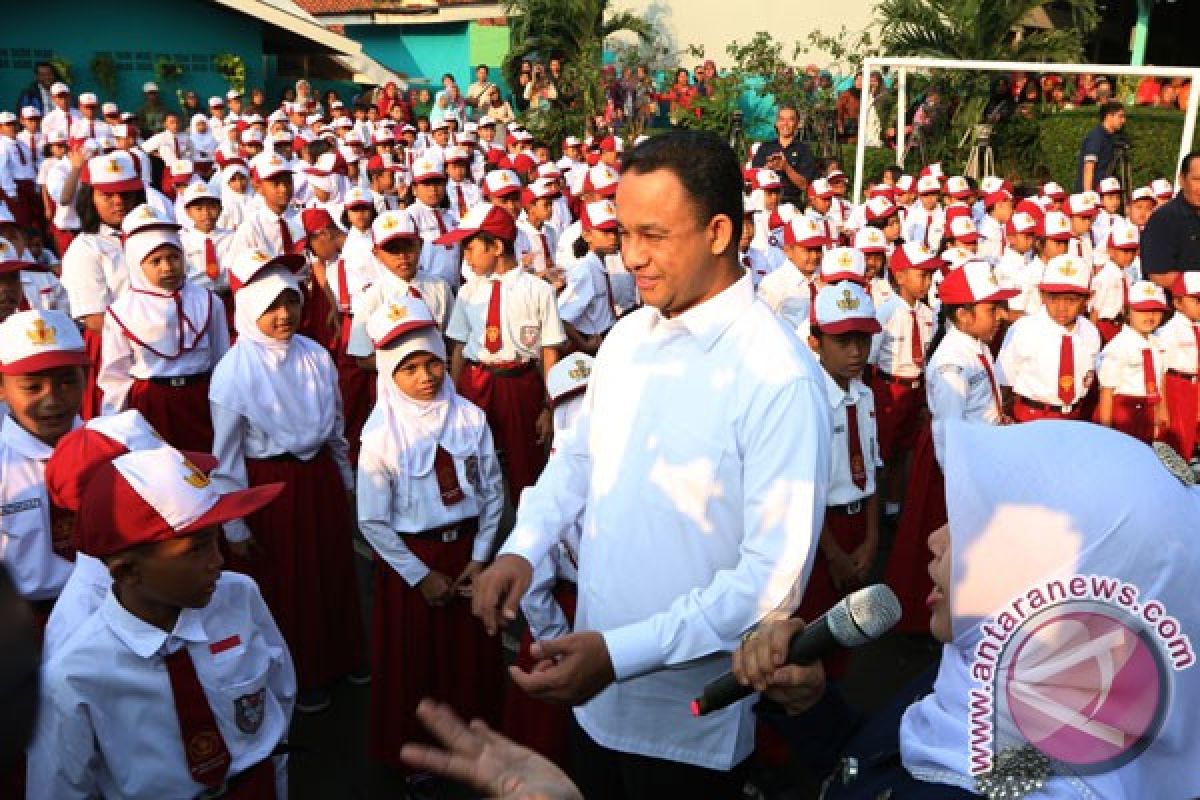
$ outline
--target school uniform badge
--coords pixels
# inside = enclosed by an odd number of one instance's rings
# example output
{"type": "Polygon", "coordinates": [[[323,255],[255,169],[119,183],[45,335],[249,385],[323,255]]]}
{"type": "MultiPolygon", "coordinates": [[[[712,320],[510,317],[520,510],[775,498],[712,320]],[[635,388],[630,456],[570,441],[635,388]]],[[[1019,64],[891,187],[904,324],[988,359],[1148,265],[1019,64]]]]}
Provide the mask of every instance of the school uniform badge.
{"type": "Polygon", "coordinates": [[[482,496],[482,484],[480,468],[478,456],[473,454],[464,459],[464,470],[466,478],[477,496],[482,496]]]}
{"type": "Polygon", "coordinates": [[[265,716],[265,687],[255,692],[236,698],[234,702],[235,716],[235,722],[238,729],[242,732],[248,734],[256,734],[260,728],[265,716]]]}
{"type": "Polygon", "coordinates": [[[519,336],[522,346],[528,348],[532,348],[536,346],[540,339],[540,325],[525,325],[520,328],[519,336]]]}

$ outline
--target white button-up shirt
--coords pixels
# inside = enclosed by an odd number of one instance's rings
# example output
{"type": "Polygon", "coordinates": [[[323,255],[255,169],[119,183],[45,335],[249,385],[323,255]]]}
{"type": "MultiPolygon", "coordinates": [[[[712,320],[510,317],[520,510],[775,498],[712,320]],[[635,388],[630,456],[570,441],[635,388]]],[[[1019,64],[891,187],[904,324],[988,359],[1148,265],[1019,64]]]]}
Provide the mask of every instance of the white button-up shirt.
{"type": "Polygon", "coordinates": [[[613,298],[609,288],[611,284],[604,264],[595,253],[590,252],[569,267],[566,273],[566,285],[558,297],[558,309],[560,318],[573,326],[584,335],[601,334],[610,329],[616,321],[613,298]]]}
{"type": "Polygon", "coordinates": [[[56,601],[47,621],[43,636],[42,657],[44,662],[48,661],[101,605],[112,582],[107,566],[99,559],[77,552],[73,568],[56,601]]]}
{"type": "Polygon", "coordinates": [[[454,296],[448,284],[441,278],[417,274],[411,283],[403,280],[388,272],[382,264],[376,264],[378,279],[353,300],[353,322],[347,346],[347,354],[360,358],[370,357],[375,351],[374,345],[366,330],[369,320],[377,309],[390,302],[401,299],[415,288],[429,309],[434,320],[442,330],[446,329],[454,302],[454,296]]]}
{"type": "Polygon", "coordinates": [[[72,564],[54,553],[52,546],[52,525],[45,483],[45,465],[54,449],[28,432],[10,416],[6,415],[0,425],[0,562],[6,566],[14,581],[18,593],[31,600],[52,599],[58,595],[71,572],[72,564]]]}
{"type": "Polygon", "coordinates": [[[1101,348],[1101,337],[1093,324],[1084,317],[1077,318],[1073,331],[1068,331],[1051,319],[1044,308],[1018,319],[1008,330],[997,361],[997,380],[1002,385],[1010,386],[1015,394],[1047,405],[1060,406],[1062,402],[1059,396],[1059,367],[1062,337],[1068,334],[1072,337],[1074,377],[1074,399],[1072,405],[1082,400],[1094,381],[1096,360],[1101,348]]]}
{"type": "Polygon", "coordinates": [[[1153,336],[1164,352],[1166,368],[1191,375],[1200,374],[1200,355],[1197,345],[1200,322],[1193,322],[1181,313],[1176,312],[1169,321],[1159,328],[1153,336]]]}
{"type": "Polygon", "coordinates": [[[757,292],[760,299],[790,327],[794,330],[806,328],[809,323],[812,298],[818,289],[816,272],[811,276],[805,276],[790,260],[786,260],[759,281],[757,292]]]}
{"type": "Polygon", "coordinates": [[[245,251],[258,251],[269,257],[273,257],[284,254],[284,242],[279,223],[280,219],[284,219],[287,223],[293,247],[305,239],[306,234],[299,214],[290,208],[282,215],[274,214],[257,195],[247,206],[245,215],[234,236],[230,252],[235,264],[245,251]]]}
{"type": "Polygon", "coordinates": [[[116,297],[128,289],[129,280],[121,241],[116,230],[102,224],[98,233],[81,233],[73,239],[62,258],[61,281],[67,293],[72,317],[79,318],[104,312],[116,297]]]}
{"type": "Polygon", "coordinates": [[[1027,254],[1021,254],[1007,246],[996,263],[994,271],[997,282],[1005,289],[1016,289],[1021,293],[1007,300],[1008,308],[1016,312],[1030,313],[1036,310],[1041,304],[1038,286],[1045,266],[1032,250],[1027,254]]]}
{"type": "Polygon", "coordinates": [[[826,505],[845,505],[868,498],[876,493],[876,470],[884,465],[878,445],[874,398],[873,392],[859,379],[852,380],[845,391],[825,372],[825,388],[833,416],[830,477],[826,505]],[[853,480],[850,461],[848,413],[856,413],[860,446],[866,475],[865,488],[859,489],[853,480]]]}
{"type": "Polygon", "coordinates": [[[542,348],[561,346],[566,340],[552,286],[517,267],[500,276],[491,278],[481,277],[463,285],[456,299],[445,333],[448,338],[463,344],[463,354],[467,360],[493,363],[520,360],[541,360],[542,348]],[[497,353],[490,353],[484,345],[491,286],[495,280],[501,283],[500,317],[501,347],[497,353]]]}
{"type": "Polygon", "coordinates": [[[183,245],[188,281],[202,287],[214,291],[228,289],[228,270],[232,263],[233,231],[217,228],[209,233],[203,233],[194,228],[184,228],[180,233],[180,238],[183,245]],[[207,253],[205,240],[213,240],[218,267],[218,274],[215,279],[209,278],[207,272],[207,253]]]}
{"type": "MultiPolygon", "coordinates": [[[[934,422],[950,419],[958,419],[987,424],[998,424],[1001,414],[997,371],[990,349],[979,340],[964,333],[951,324],[937,349],[931,356],[925,371],[928,406],[934,422]]],[[[940,464],[943,453],[944,426],[934,425],[933,430],[935,453],[940,464]]]]}
{"type": "Polygon", "coordinates": [[[513,533],[501,550],[537,564],[582,519],[577,630],[603,633],[617,681],[575,711],[580,725],[604,747],[727,771],[753,749],[754,723],[750,700],[698,719],[689,715],[689,703],[709,681],[726,672],[741,635],[771,613],[789,613],[797,606],[810,570],[822,522],[829,473],[831,424],[821,369],[810,352],[756,298],[748,275],[715,297],[669,320],[648,306],[622,319],[601,346],[573,435],[563,438],[536,485],[524,491],[513,533]]]}
{"type": "Polygon", "coordinates": [[[928,348],[935,332],[935,320],[933,311],[925,302],[918,301],[914,307],[909,305],[899,293],[893,295],[877,308],[877,318],[882,328],[881,334],[876,337],[877,349],[872,353],[871,363],[887,374],[898,378],[914,380],[922,375],[923,365],[919,365],[913,360],[912,327],[913,314],[917,317],[922,352],[928,357],[928,348]]]}
{"type": "Polygon", "coordinates": [[[57,310],[70,315],[70,306],[66,291],[59,280],[52,272],[21,270],[20,275],[23,295],[30,308],[36,310],[57,310]]]}
{"type": "Polygon", "coordinates": [[[945,212],[938,206],[932,211],[926,211],[919,202],[912,205],[906,215],[902,229],[902,235],[905,242],[918,243],[923,243],[933,251],[938,252],[945,229],[945,212]]]}
{"type": "Polygon", "coordinates": [[[1101,388],[1112,390],[1116,395],[1141,398],[1148,397],[1143,352],[1150,352],[1156,390],[1161,398],[1164,388],[1165,358],[1161,348],[1153,337],[1141,335],[1126,324],[1120,331],[1102,350],[1097,361],[1097,378],[1101,388]]]}
{"type": "Polygon", "coordinates": [[[419,271],[429,276],[440,277],[456,290],[462,282],[461,273],[463,259],[461,245],[437,245],[433,242],[444,233],[458,228],[457,218],[448,210],[432,208],[419,201],[414,201],[407,210],[414,220],[424,244],[419,260],[419,271]],[[442,221],[442,226],[437,225],[439,217],[442,221]]]}
{"type": "Polygon", "coordinates": [[[45,665],[38,727],[28,763],[28,800],[69,800],[101,797],[146,800],[195,797],[207,788],[191,778],[164,657],[187,646],[196,672],[232,760],[229,775],[236,775],[268,758],[286,734],[295,699],[296,679],[288,649],[252,578],[225,571],[207,607],[182,610],[170,634],[134,616],[109,592],[100,607],[45,665]]]}
{"type": "Polygon", "coordinates": [[[1128,286],[1125,272],[1113,262],[1107,260],[1093,277],[1091,286],[1092,292],[1089,302],[1089,310],[1094,311],[1100,320],[1115,320],[1123,312],[1126,300],[1128,286]]]}

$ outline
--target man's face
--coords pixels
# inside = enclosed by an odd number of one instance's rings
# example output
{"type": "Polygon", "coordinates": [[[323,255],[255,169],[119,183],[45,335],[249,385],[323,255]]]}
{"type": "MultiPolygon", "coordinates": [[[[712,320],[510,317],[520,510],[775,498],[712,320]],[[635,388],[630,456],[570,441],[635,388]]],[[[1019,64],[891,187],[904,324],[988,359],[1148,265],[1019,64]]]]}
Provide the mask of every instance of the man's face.
{"type": "Polygon", "coordinates": [[[646,173],[629,173],[622,177],[616,197],[621,252],[626,266],[635,277],[637,287],[646,303],[657,308],[666,316],[679,314],[715,295],[722,287],[723,271],[719,257],[736,244],[732,239],[733,231],[729,220],[722,216],[703,221],[699,219],[694,202],[673,172],[661,169],[646,173]]]}
{"type": "Polygon", "coordinates": [[[1111,133],[1115,133],[1121,130],[1124,126],[1126,122],[1126,112],[1123,109],[1108,115],[1105,120],[1105,126],[1111,133]]]}
{"type": "Polygon", "coordinates": [[[790,108],[780,109],[777,116],[776,127],[778,133],[781,137],[788,138],[795,134],[798,123],[798,117],[796,111],[790,108]]]}
{"type": "Polygon", "coordinates": [[[489,74],[487,67],[479,67],[476,71],[476,76],[477,82],[481,83],[486,82],[489,74]]]}
{"type": "MultiPolygon", "coordinates": [[[[1181,188],[1185,201],[1194,206],[1200,206],[1200,157],[1191,161],[1188,171],[1181,176],[1181,188]]],[[[1148,206],[1148,203],[1137,202],[1133,206],[1148,206]]],[[[1149,214],[1144,215],[1148,218],[1149,214]]]]}
{"type": "Polygon", "coordinates": [[[39,66],[36,70],[36,80],[39,85],[45,88],[49,88],[53,84],[55,77],[53,69],[48,66],[39,66]]]}
{"type": "Polygon", "coordinates": [[[145,99],[147,104],[151,106],[156,106],[159,102],[159,93],[156,91],[145,92],[145,99]]]}

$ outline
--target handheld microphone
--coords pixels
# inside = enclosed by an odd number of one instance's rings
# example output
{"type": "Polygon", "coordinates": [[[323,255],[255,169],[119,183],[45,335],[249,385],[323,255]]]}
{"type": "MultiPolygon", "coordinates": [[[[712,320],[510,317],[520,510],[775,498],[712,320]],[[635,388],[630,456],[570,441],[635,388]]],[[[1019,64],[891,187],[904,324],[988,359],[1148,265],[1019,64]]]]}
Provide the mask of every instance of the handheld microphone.
{"type": "MultiPolygon", "coordinates": [[[[785,664],[810,664],[835,647],[855,647],[876,639],[896,625],[901,617],[901,606],[893,591],[886,585],[876,584],[853,592],[791,639],[785,664]]],[[[707,684],[701,696],[691,702],[692,716],[701,716],[724,708],[754,693],[754,688],[741,685],[731,671],[707,684]]]]}

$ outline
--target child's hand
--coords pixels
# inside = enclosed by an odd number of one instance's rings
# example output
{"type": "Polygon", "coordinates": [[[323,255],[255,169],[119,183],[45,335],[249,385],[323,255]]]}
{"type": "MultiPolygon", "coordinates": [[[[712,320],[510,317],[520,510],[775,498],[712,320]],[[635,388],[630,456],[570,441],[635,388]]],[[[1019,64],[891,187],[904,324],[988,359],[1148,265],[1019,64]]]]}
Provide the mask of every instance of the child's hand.
{"type": "Polygon", "coordinates": [[[468,598],[472,596],[473,592],[473,583],[484,567],[484,562],[478,561],[470,561],[453,584],[452,591],[460,596],[468,598]]]}
{"type": "Polygon", "coordinates": [[[442,607],[453,597],[453,587],[449,577],[437,571],[430,571],[417,587],[421,592],[426,602],[432,607],[442,607]]]}
{"type": "Polygon", "coordinates": [[[851,556],[842,551],[838,550],[832,556],[827,553],[826,557],[831,577],[835,587],[840,591],[846,591],[857,586],[858,582],[857,568],[851,556]]]}

